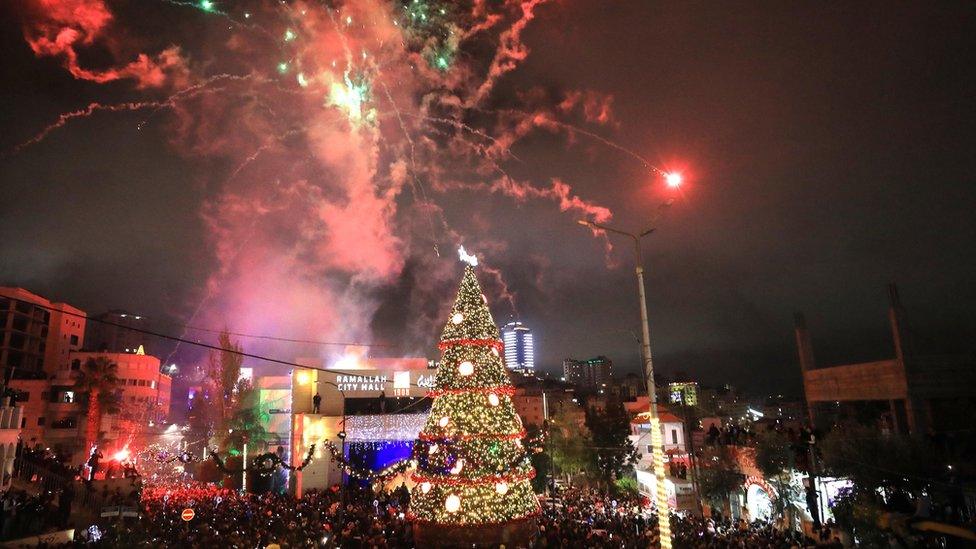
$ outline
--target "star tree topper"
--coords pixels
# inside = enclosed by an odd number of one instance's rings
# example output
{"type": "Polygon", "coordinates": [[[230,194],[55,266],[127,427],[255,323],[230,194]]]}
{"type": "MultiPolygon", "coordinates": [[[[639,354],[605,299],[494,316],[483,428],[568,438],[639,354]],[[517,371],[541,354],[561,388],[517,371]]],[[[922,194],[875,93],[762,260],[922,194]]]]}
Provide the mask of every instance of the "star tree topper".
{"type": "Polygon", "coordinates": [[[475,268],[478,264],[478,260],[476,256],[468,253],[465,249],[463,245],[458,248],[459,260],[475,268]]]}

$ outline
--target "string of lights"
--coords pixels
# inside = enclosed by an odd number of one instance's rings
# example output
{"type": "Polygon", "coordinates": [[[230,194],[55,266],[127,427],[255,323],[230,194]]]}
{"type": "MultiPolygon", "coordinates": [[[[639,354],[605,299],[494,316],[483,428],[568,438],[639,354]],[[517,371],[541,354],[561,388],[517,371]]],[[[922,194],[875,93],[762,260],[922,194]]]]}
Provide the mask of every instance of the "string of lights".
{"type": "Polygon", "coordinates": [[[240,474],[245,471],[252,472],[262,475],[267,475],[272,473],[279,468],[296,471],[301,471],[307,467],[314,459],[314,452],[316,445],[311,444],[305,457],[301,464],[296,466],[292,466],[274,452],[267,452],[254,457],[251,464],[240,469],[231,469],[227,467],[225,460],[221,457],[216,449],[212,449],[208,451],[208,458],[212,459],[219,470],[225,474],[240,474]]]}
{"type": "Polygon", "coordinates": [[[357,466],[344,456],[342,451],[338,448],[330,441],[325,441],[325,445],[331,454],[331,460],[338,463],[345,473],[350,476],[359,480],[376,481],[381,481],[390,477],[403,473],[412,467],[416,467],[416,461],[413,457],[395,462],[378,471],[373,471],[369,469],[357,466]]]}

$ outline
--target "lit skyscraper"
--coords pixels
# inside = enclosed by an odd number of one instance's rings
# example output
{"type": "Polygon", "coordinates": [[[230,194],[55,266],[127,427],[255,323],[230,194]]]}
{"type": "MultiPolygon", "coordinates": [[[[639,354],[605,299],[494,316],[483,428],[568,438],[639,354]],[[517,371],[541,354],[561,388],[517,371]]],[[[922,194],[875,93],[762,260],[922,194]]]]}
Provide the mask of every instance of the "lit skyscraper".
{"type": "Polygon", "coordinates": [[[502,335],[505,351],[505,363],[509,369],[526,374],[534,374],[534,351],[533,336],[530,329],[519,322],[509,322],[502,330],[502,335]]]}

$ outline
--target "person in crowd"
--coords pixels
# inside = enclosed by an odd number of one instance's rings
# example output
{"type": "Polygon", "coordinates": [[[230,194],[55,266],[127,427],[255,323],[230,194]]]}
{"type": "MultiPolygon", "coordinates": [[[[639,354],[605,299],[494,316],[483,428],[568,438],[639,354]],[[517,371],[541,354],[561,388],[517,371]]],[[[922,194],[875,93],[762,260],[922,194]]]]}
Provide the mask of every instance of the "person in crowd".
{"type": "Polygon", "coordinates": [[[96,445],[91,452],[87,464],[89,469],[87,478],[88,482],[94,480],[100,467],[100,461],[105,457],[96,445]]]}

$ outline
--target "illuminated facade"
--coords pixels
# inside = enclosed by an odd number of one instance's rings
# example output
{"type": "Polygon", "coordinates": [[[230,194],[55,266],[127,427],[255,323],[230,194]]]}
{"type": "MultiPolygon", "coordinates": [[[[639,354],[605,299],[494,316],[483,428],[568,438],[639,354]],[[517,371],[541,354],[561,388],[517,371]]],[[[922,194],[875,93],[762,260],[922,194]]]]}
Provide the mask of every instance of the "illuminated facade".
{"type": "Polygon", "coordinates": [[[534,341],[532,331],[520,322],[515,321],[507,324],[501,330],[502,338],[504,345],[504,354],[506,367],[511,370],[520,372],[524,374],[531,374],[535,372],[534,351],[534,341]]]}
{"type": "Polygon", "coordinates": [[[0,287],[0,362],[5,380],[15,377],[23,379],[39,379],[51,374],[68,369],[68,353],[83,348],[86,322],[85,312],[65,303],[54,302],[21,288],[11,287],[0,287]]]}
{"type": "MultiPolygon", "coordinates": [[[[290,413],[290,442],[288,449],[293,464],[300,464],[314,443],[313,461],[302,471],[294,473],[289,490],[298,495],[311,488],[323,489],[344,481],[341,465],[331,460],[327,442],[334,444],[352,464],[371,470],[377,470],[408,457],[412,451],[412,446],[426,420],[430,402],[424,398],[434,382],[434,362],[423,358],[370,358],[354,352],[330,363],[316,359],[298,359],[298,363],[309,367],[292,371],[289,393],[290,413]],[[318,413],[314,413],[314,397],[317,393],[321,397],[318,413]],[[345,439],[338,437],[344,431],[345,439]]],[[[390,480],[391,487],[405,481],[411,485],[407,477],[399,475],[390,480]]]]}
{"type": "Polygon", "coordinates": [[[10,385],[17,395],[17,405],[23,407],[22,426],[22,438],[27,447],[42,445],[77,462],[88,452],[83,446],[87,409],[84,396],[75,390],[75,375],[89,359],[104,358],[116,364],[121,400],[119,414],[103,414],[100,429],[103,447],[111,451],[117,446],[142,446],[159,434],[153,430],[169,415],[171,392],[171,377],[161,372],[159,358],[144,354],[125,353],[69,352],[67,356],[67,368],[57,372],[45,379],[14,379],[10,385]]]}
{"type": "Polygon", "coordinates": [[[688,406],[697,406],[698,402],[698,384],[695,382],[678,382],[669,384],[669,403],[688,406]]]}
{"type": "Polygon", "coordinates": [[[7,490],[10,486],[13,477],[14,465],[20,434],[21,419],[23,410],[18,406],[10,406],[10,399],[6,396],[0,403],[0,491],[7,490]]]}
{"type": "Polygon", "coordinates": [[[640,490],[650,496],[660,509],[666,504],[672,509],[685,510],[693,510],[697,508],[694,496],[690,456],[687,448],[683,421],[662,406],[657,405],[657,418],[650,417],[649,411],[640,412],[632,421],[630,439],[639,453],[640,457],[635,469],[640,490]],[[665,490],[660,495],[656,492],[654,479],[659,473],[664,479],[665,490]],[[653,447],[663,448],[664,455],[654,455],[653,447]]]}

